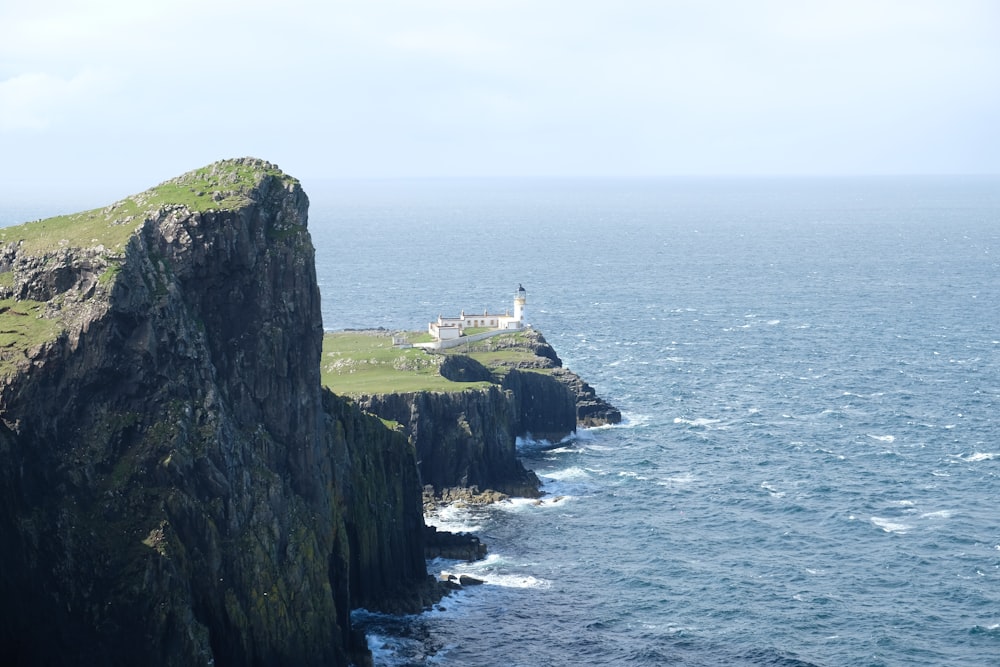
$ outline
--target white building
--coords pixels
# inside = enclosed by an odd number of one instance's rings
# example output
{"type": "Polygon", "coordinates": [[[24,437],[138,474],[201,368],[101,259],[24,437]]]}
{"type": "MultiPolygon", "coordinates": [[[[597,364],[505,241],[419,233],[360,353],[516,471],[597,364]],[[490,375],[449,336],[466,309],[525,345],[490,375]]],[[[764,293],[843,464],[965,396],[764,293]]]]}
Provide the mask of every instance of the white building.
{"type": "Polygon", "coordinates": [[[482,328],[498,330],[516,330],[526,327],[525,316],[526,292],[520,284],[514,299],[514,311],[512,316],[509,311],[502,314],[491,314],[485,311],[480,315],[467,315],[464,309],[458,317],[444,317],[439,315],[436,322],[430,322],[428,326],[429,333],[438,341],[453,340],[462,336],[467,328],[482,328]]]}

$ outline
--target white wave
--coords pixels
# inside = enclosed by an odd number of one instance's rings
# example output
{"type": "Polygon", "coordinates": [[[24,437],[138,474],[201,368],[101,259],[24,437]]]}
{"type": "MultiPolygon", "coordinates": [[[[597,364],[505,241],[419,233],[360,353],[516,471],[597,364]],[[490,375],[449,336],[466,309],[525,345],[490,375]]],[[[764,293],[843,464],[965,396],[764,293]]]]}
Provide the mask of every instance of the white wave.
{"type": "Polygon", "coordinates": [[[407,660],[399,655],[406,652],[405,648],[408,643],[415,644],[412,640],[408,641],[400,638],[380,635],[368,632],[366,638],[368,648],[372,655],[372,664],[378,667],[391,667],[406,664],[407,660]]]}
{"type": "Polygon", "coordinates": [[[698,427],[704,427],[719,423],[721,421],[717,419],[702,418],[688,419],[677,417],[672,422],[676,424],[681,424],[698,427]]]}
{"type": "Polygon", "coordinates": [[[669,477],[657,483],[662,486],[683,485],[690,484],[698,479],[690,472],[685,472],[680,475],[669,477]]]}
{"type": "Polygon", "coordinates": [[[551,587],[551,582],[531,575],[501,574],[488,574],[480,578],[488,585],[492,585],[507,588],[536,589],[546,589],[551,587]]]}
{"type": "MultiPolygon", "coordinates": [[[[459,563],[451,573],[457,576],[464,574],[471,576],[489,585],[511,588],[531,588],[542,589],[551,587],[551,582],[526,573],[515,573],[507,571],[512,565],[507,558],[496,554],[490,554],[485,559],[469,563],[459,563]]],[[[523,565],[512,564],[516,567],[523,567],[523,565]]],[[[447,574],[445,571],[440,574],[447,574]]]]}
{"type": "Polygon", "coordinates": [[[641,481],[645,481],[649,478],[632,471],[620,471],[617,476],[634,479],[641,481]]]}
{"type": "Polygon", "coordinates": [[[896,522],[886,518],[876,517],[871,517],[870,519],[871,523],[888,533],[893,533],[904,534],[911,530],[912,526],[905,524],[896,522]]]}
{"type": "Polygon", "coordinates": [[[761,485],[761,488],[767,490],[772,497],[779,498],[786,496],[785,492],[779,491],[768,482],[764,481],[761,485]]]}
{"type": "Polygon", "coordinates": [[[955,456],[965,462],[977,462],[998,459],[1000,459],[1000,453],[992,453],[976,452],[965,456],[959,455],[955,456]]]}
{"type": "Polygon", "coordinates": [[[477,521],[476,517],[470,512],[468,508],[453,504],[441,507],[425,515],[424,523],[440,530],[456,533],[474,533],[482,530],[482,526],[477,521]]]}
{"type": "Polygon", "coordinates": [[[880,442],[891,443],[895,442],[895,436],[891,435],[881,435],[867,434],[868,437],[880,442]]]}
{"type": "Polygon", "coordinates": [[[569,495],[559,495],[554,494],[543,496],[540,498],[509,498],[494,505],[499,509],[510,512],[518,512],[536,508],[549,508],[557,506],[563,506],[575,498],[569,495]]]}
{"type": "Polygon", "coordinates": [[[515,440],[516,449],[528,448],[526,449],[545,449],[550,447],[554,444],[550,441],[545,439],[535,440],[530,433],[524,436],[518,436],[515,440]]]}
{"type": "Polygon", "coordinates": [[[541,477],[548,479],[559,481],[583,479],[590,477],[590,473],[576,465],[565,469],[546,473],[541,477]]]}
{"type": "Polygon", "coordinates": [[[767,324],[772,326],[780,324],[781,321],[778,319],[768,320],[767,324]]]}
{"type": "Polygon", "coordinates": [[[914,507],[916,503],[911,500],[899,500],[897,501],[891,501],[890,505],[898,507],[914,507]]]}
{"type": "Polygon", "coordinates": [[[941,510],[920,514],[921,518],[932,519],[947,519],[952,517],[952,511],[948,510],[941,510]]]}
{"type": "Polygon", "coordinates": [[[650,423],[651,419],[649,415],[627,412],[622,412],[622,421],[618,424],[609,426],[609,428],[637,428],[645,426],[650,423]]]}

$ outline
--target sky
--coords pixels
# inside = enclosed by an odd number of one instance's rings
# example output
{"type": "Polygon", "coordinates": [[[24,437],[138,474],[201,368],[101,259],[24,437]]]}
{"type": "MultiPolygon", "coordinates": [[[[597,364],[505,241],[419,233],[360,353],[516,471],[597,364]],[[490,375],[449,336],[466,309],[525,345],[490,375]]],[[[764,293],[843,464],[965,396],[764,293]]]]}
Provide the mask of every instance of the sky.
{"type": "Polygon", "coordinates": [[[59,188],[123,196],[222,158],[249,155],[268,159],[298,178],[495,177],[650,177],[684,175],[1000,174],[1000,3],[996,0],[356,0],[19,0],[0,4],[0,197],[59,188]]]}

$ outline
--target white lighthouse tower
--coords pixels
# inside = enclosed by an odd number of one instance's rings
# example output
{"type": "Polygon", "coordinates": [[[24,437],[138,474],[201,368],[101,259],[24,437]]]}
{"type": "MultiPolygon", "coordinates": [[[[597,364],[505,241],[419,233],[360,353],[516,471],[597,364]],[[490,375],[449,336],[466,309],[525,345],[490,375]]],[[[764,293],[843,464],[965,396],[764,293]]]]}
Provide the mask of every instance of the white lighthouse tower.
{"type": "Polygon", "coordinates": [[[526,291],[520,283],[514,299],[514,320],[520,323],[520,326],[523,326],[525,322],[526,291]]]}

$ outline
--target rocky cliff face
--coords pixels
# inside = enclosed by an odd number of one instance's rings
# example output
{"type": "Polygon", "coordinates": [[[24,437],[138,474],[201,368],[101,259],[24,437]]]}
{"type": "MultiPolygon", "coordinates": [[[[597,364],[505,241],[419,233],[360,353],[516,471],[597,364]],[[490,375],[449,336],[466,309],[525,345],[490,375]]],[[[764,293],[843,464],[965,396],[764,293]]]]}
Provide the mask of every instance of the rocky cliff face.
{"type": "Polygon", "coordinates": [[[538,495],[539,482],[534,473],[526,470],[517,458],[515,441],[518,419],[513,395],[495,386],[458,392],[425,392],[390,394],[360,397],[357,402],[359,407],[380,417],[400,423],[415,446],[422,482],[439,494],[447,489],[477,487],[480,491],[493,490],[512,495],[533,497],[538,495]]]}
{"type": "Polygon", "coordinates": [[[299,184],[267,163],[249,159],[218,163],[99,211],[4,231],[0,238],[0,662],[7,664],[141,664],[154,665],[341,664],[365,660],[366,648],[350,631],[348,614],[352,606],[407,608],[423,601],[413,590],[425,585],[420,489],[413,450],[404,438],[320,388],[321,313],[306,218],[308,201],[299,184]]]}
{"type": "Polygon", "coordinates": [[[620,412],[598,396],[591,386],[563,366],[558,355],[539,332],[530,330],[517,337],[499,337],[481,345],[495,350],[508,348],[531,352],[526,359],[521,355],[515,365],[488,367],[464,354],[449,354],[440,365],[440,374],[455,382],[492,382],[492,387],[455,392],[422,392],[359,396],[356,403],[364,410],[400,424],[416,449],[422,480],[437,496],[448,495],[450,490],[475,488],[480,491],[497,491],[510,495],[533,497],[538,495],[539,479],[530,471],[526,471],[517,458],[516,437],[525,435],[557,442],[575,431],[578,425],[588,427],[621,422],[620,412]]]}
{"type": "Polygon", "coordinates": [[[620,423],[622,418],[620,411],[598,395],[594,389],[580,377],[565,367],[555,351],[538,331],[528,331],[526,345],[535,355],[534,360],[520,364],[514,368],[545,370],[545,374],[556,380],[568,390],[575,405],[575,422],[570,429],[565,430],[565,422],[556,422],[550,435],[536,435],[546,433],[547,420],[552,418],[542,414],[538,415],[536,430],[525,428],[537,437],[556,440],[571,432],[578,426],[587,428],[620,423]]]}

